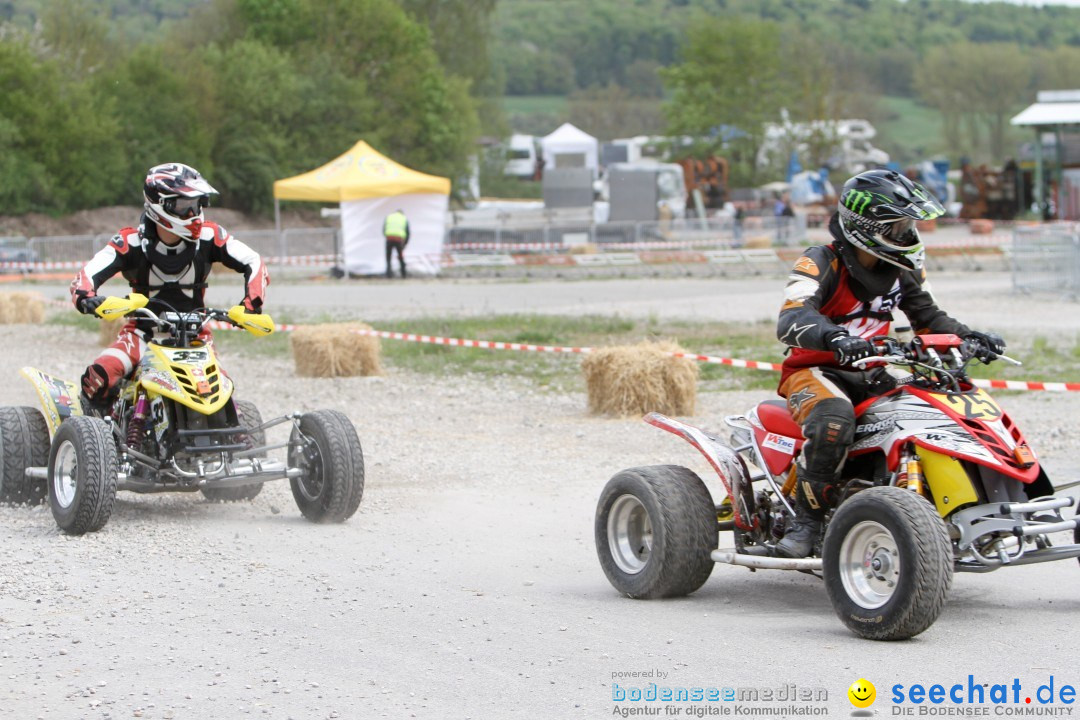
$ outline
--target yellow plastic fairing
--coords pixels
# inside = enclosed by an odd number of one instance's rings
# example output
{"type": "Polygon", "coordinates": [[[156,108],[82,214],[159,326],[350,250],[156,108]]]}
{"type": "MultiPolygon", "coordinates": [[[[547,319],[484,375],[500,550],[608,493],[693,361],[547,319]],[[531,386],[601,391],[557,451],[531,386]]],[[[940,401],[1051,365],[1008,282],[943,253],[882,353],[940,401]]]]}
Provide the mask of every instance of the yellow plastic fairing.
{"type": "Polygon", "coordinates": [[[253,313],[248,312],[244,306],[240,305],[231,307],[227,314],[230,320],[250,333],[259,336],[263,336],[271,334],[275,329],[275,325],[271,316],[267,314],[253,313]]]}
{"type": "Polygon", "coordinates": [[[100,317],[106,319],[113,319],[122,317],[138,309],[145,307],[148,303],[148,298],[144,295],[137,293],[132,293],[126,297],[108,297],[96,308],[95,313],[100,317]]]}
{"type": "Polygon", "coordinates": [[[968,504],[979,502],[978,495],[967,472],[961,463],[954,458],[931,450],[921,446],[918,451],[925,479],[928,484],[939,513],[942,517],[946,517],[956,510],[968,504]]]}

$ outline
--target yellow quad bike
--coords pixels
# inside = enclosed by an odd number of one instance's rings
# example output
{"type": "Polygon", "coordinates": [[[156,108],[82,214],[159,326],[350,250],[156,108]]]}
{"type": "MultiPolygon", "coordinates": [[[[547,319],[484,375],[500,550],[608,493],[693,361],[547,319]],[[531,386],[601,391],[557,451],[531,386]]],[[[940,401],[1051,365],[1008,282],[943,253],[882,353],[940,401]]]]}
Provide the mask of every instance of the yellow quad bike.
{"type": "Polygon", "coordinates": [[[227,310],[201,309],[190,312],[165,311],[158,315],[147,308],[148,298],[134,293],[126,298],[108,297],[95,311],[103,319],[133,316],[156,330],[147,350],[104,417],[91,416],[81,407],[79,386],[29,367],[21,371],[37,389],[44,415],[33,408],[0,408],[0,500],[35,503],[48,497],[55,520],[64,532],[77,535],[102,529],[110,517],[118,489],[144,493],[199,491],[212,501],[237,501],[254,499],[266,481],[289,478],[297,506],[308,520],[324,523],[345,521],[358,510],[364,487],[363,453],[354,426],[344,414],[330,410],[291,414],[264,422],[255,404],[235,398],[233,381],[222,371],[212,344],[198,337],[211,321],[224,321],[261,337],[275,331],[269,315],[248,313],[241,305],[227,310]],[[265,431],[281,424],[293,425],[288,442],[268,446],[265,431]],[[287,462],[267,458],[268,451],[287,448],[287,462]]]}

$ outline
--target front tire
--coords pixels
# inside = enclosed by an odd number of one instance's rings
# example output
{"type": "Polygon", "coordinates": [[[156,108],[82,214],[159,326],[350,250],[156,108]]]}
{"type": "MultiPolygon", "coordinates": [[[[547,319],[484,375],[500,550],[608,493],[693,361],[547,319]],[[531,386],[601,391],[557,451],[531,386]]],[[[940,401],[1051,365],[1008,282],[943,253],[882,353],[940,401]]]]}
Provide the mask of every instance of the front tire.
{"type": "Polygon", "coordinates": [[[53,440],[48,461],[48,493],[53,516],[58,526],[67,534],[78,535],[99,530],[106,524],[112,512],[117,490],[117,455],[110,425],[101,419],[84,416],[72,416],[63,421],[53,440]]]}
{"type": "MultiPolygon", "coordinates": [[[[201,487],[200,491],[206,499],[212,502],[237,502],[253,500],[262,491],[263,482],[245,485],[226,487],[201,487]]],[[[236,400],[235,405],[241,426],[249,428],[261,426],[263,422],[262,416],[256,405],[251,401],[236,400]]],[[[260,430],[250,435],[254,447],[266,445],[265,430],[260,430]]],[[[265,457],[266,453],[262,453],[256,457],[265,457]]]]}
{"type": "Polygon", "coordinates": [[[361,502],[364,486],[364,466],[362,450],[355,428],[347,416],[337,411],[320,410],[304,414],[300,419],[299,428],[294,428],[290,440],[288,463],[290,468],[300,467],[304,473],[290,481],[294,498],[304,518],[319,523],[342,523],[355,513],[361,502]]]}
{"type": "Polygon", "coordinates": [[[892,487],[875,487],[857,493],[838,508],[828,526],[823,547],[823,573],[827,591],[836,613],[848,628],[863,638],[878,640],[898,640],[911,638],[930,627],[943,609],[953,573],[952,547],[945,524],[929,502],[909,490],[892,487]]]}
{"type": "Polygon", "coordinates": [[[0,407],[0,502],[19,504],[40,505],[47,495],[46,481],[26,477],[25,472],[28,467],[45,467],[48,462],[50,443],[48,427],[40,411],[31,407],[0,407]]]}
{"type": "Polygon", "coordinates": [[[717,513],[709,492],[700,478],[689,469],[677,466],[651,466],[628,469],[616,474],[606,485],[599,500],[594,524],[595,540],[600,563],[609,581],[620,592],[632,598],[650,599],[688,595],[701,587],[708,578],[714,565],[711,554],[718,542],[717,513]]]}

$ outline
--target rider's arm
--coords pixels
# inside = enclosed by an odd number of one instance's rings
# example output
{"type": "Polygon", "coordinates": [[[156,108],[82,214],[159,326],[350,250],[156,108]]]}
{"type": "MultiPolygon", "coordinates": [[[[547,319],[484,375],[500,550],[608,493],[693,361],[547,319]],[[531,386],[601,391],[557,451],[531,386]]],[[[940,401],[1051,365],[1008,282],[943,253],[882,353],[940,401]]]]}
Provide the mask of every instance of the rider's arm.
{"type": "Polygon", "coordinates": [[[265,298],[266,287],[270,282],[268,272],[259,254],[247,245],[233,237],[223,228],[215,224],[207,223],[213,226],[215,232],[212,255],[212,261],[221,263],[227,267],[245,276],[245,295],[243,303],[252,312],[260,312],[265,298]]]}
{"type": "Polygon", "coordinates": [[[76,308],[83,312],[87,311],[79,305],[83,300],[96,296],[98,288],[110,278],[127,267],[132,255],[132,243],[138,241],[138,232],[133,228],[124,228],[82,268],[70,285],[71,298],[76,308]]]}
{"type": "Polygon", "coordinates": [[[929,287],[924,270],[916,272],[906,272],[901,275],[901,287],[902,295],[899,307],[910,321],[912,329],[916,334],[937,333],[955,334],[963,337],[971,332],[967,326],[951,317],[937,306],[929,287]]]}
{"type": "Polygon", "coordinates": [[[847,334],[845,329],[828,320],[820,311],[836,288],[838,277],[836,255],[826,246],[810,247],[797,261],[790,274],[784,291],[785,297],[778,321],[777,336],[780,341],[790,346],[816,350],[831,350],[828,340],[835,335],[847,334]]]}

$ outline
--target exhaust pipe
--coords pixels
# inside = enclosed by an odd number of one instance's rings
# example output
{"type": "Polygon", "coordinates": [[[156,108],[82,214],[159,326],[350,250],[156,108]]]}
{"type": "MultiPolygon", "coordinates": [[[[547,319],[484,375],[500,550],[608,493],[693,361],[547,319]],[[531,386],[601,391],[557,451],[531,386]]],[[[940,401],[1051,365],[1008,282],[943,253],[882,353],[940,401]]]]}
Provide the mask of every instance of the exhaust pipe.
{"type": "Polygon", "coordinates": [[[750,555],[737,553],[733,550],[713,550],[710,556],[714,562],[760,569],[794,570],[807,571],[822,571],[822,560],[818,558],[810,558],[796,559],[750,555]]]}

